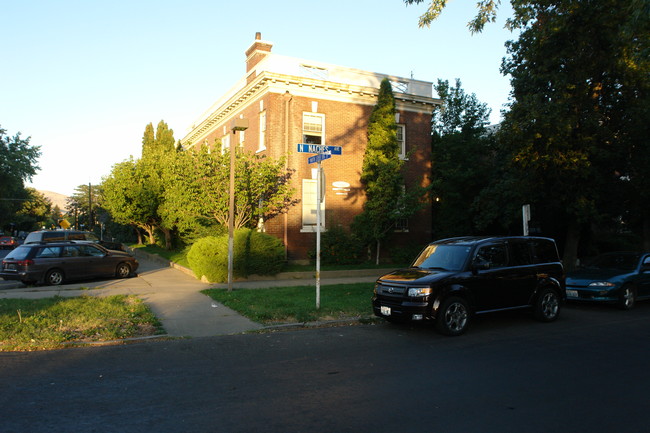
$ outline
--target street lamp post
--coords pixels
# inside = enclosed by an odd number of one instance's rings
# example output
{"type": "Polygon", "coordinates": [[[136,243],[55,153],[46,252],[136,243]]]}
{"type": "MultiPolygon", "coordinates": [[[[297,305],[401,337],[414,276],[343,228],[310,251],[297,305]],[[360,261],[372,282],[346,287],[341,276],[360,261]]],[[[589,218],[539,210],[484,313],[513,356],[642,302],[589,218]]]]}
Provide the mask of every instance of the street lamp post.
{"type": "Polygon", "coordinates": [[[235,153],[236,149],[234,137],[237,131],[245,131],[248,127],[248,119],[240,118],[236,118],[231,121],[231,129],[233,133],[233,139],[230,140],[230,168],[229,191],[229,207],[228,230],[229,234],[228,243],[228,292],[232,291],[233,277],[234,249],[234,232],[235,194],[235,153]]]}

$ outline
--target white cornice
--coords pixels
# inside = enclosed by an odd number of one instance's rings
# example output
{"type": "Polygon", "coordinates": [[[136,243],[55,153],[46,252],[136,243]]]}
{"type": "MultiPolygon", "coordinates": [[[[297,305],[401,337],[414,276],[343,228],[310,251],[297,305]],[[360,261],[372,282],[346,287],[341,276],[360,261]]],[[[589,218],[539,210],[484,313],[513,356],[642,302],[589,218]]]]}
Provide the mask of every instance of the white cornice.
{"type": "MultiPolygon", "coordinates": [[[[365,105],[376,105],[378,89],[373,87],[362,86],[288,75],[264,71],[249,84],[237,91],[233,89],[229,92],[230,96],[226,100],[222,98],[218,107],[216,103],[202,116],[202,120],[196,123],[192,129],[181,141],[184,146],[188,147],[201,142],[224,121],[228,120],[233,114],[243,109],[257,97],[267,92],[283,94],[288,90],[292,95],[319,99],[323,99],[365,105]]],[[[395,92],[396,107],[401,110],[425,113],[431,113],[434,106],[441,103],[440,99],[395,92]]]]}

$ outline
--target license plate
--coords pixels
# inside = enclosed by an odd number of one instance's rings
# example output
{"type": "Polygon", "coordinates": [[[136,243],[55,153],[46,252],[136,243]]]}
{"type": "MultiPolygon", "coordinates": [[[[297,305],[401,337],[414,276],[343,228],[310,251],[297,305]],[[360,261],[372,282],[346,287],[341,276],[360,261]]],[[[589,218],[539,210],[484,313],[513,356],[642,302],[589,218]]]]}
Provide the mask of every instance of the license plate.
{"type": "Polygon", "coordinates": [[[578,291],[576,290],[566,290],[567,297],[573,297],[577,298],[578,296],[578,291]]]}
{"type": "Polygon", "coordinates": [[[381,306],[381,314],[386,316],[390,316],[391,314],[391,307],[381,306]]]}
{"type": "Polygon", "coordinates": [[[17,267],[13,264],[5,264],[5,270],[15,270],[16,268],[17,267]]]}

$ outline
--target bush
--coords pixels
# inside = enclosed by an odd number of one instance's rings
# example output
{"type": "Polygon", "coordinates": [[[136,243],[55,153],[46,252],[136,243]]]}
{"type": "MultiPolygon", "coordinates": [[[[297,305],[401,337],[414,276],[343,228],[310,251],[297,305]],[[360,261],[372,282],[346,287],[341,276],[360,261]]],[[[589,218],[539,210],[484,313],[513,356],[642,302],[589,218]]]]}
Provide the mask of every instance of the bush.
{"type": "MultiPolygon", "coordinates": [[[[274,275],[281,271],[285,265],[284,248],[282,242],[278,239],[269,235],[248,229],[240,229],[235,232],[234,242],[233,278],[244,278],[252,274],[265,275],[274,275]]],[[[227,283],[228,273],[228,235],[218,237],[210,236],[200,239],[193,244],[187,256],[190,267],[198,278],[206,277],[211,282],[227,283]]]]}
{"type": "MultiPolygon", "coordinates": [[[[355,236],[349,233],[340,226],[335,226],[328,229],[328,231],[321,233],[321,262],[324,264],[338,264],[342,265],[353,264],[358,264],[363,262],[363,245],[355,236]]],[[[315,259],[316,254],[314,249],[309,255],[315,259]]]]}
{"type": "Polygon", "coordinates": [[[393,263],[398,264],[411,264],[423,249],[426,244],[417,244],[401,247],[395,247],[390,250],[390,255],[393,263]]]}

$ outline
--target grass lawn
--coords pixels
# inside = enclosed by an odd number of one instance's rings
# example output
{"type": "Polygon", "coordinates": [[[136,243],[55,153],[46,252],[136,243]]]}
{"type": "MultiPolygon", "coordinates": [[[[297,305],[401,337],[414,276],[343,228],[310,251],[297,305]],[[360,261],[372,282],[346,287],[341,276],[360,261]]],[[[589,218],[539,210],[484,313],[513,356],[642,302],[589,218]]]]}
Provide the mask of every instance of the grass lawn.
{"type": "Polygon", "coordinates": [[[135,337],[154,335],[163,333],[161,324],[140,299],[134,296],[119,295],[101,298],[88,296],[70,298],[58,297],[31,300],[23,299],[0,299],[0,351],[26,351],[61,348],[73,343],[96,342],[135,337]]]}
{"type": "Polygon", "coordinates": [[[301,322],[340,319],[356,317],[368,317],[373,315],[371,300],[373,292],[374,283],[357,283],[355,284],[345,284],[321,286],[320,309],[316,310],[316,291],[315,286],[305,286],[259,289],[237,289],[230,292],[225,289],[209,289],[202,291],[212,298],[256,322],[266,324],[301,322]]]}

